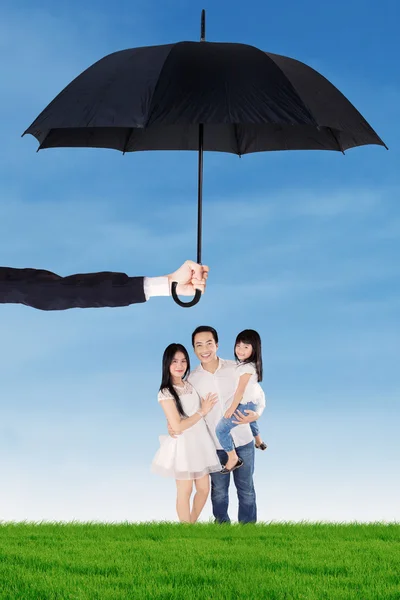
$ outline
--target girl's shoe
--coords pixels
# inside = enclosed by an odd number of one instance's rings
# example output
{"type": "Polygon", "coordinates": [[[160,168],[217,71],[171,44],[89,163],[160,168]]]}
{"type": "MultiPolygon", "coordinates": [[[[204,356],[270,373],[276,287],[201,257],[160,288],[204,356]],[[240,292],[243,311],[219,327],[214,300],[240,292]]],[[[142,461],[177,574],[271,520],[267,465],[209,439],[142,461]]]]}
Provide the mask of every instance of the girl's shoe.
{"type": "Polygon", "coordinates": [[[266,450],[267,449],[267,445],[263,442],[259,445],[258,446],[255,442],[255,447],[258,449],[262,450],[266,450]]]}
{"type": "Polygon", "coordinates": [[[222,474],[228,474],[236,469],[241,467],[244,463],[242,459],[238,458],[238,460],[236,464],[230,469],[228,469],[224,466],[222,470],[219,472],[222,474]]]}

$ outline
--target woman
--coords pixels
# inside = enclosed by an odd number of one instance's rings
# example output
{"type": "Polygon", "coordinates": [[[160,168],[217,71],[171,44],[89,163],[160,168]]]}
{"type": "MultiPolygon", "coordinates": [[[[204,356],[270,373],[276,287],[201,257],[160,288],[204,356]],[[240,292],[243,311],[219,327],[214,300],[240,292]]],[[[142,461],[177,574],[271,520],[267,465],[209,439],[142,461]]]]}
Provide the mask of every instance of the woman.
{"type": "Polygon", "coordinates": [[[205,399],[200,399],[199,395],[186,379],[190,369],[189,355],[185,347],[180,344],[171,344],[166,349],[163,356],[162,377],[158,399],[163,409],[168,422],[175,432],[182,433],[175,438],[168,436],[160,437],[161,445],[152,462],[152,471],[161,475],[175,477],[177,492],[176,508],[180,522],[196,522],[206,502],[210,490],[209,473],[221,471],[221,465],[216,452],[215,445],[209,433],[203,417],[211,410],[217,401],[217,394],[208,394],[205,399]],[[192,509],[190,509],[190,501],[194,482],[196,489],[192,509]]]}

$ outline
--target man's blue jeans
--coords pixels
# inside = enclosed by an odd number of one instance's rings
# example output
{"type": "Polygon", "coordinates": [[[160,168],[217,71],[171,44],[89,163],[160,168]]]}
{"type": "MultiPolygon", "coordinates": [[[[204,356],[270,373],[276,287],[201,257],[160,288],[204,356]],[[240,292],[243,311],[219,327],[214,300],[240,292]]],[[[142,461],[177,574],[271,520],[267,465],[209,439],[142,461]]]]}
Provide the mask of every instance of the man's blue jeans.
{"type": "MultiPolygon", "coordinates": [[[[256,497],[253,480],[255,447],[253,441],[248,444],[236,448],[237,455],[244,461],[243,466],[228,474],[222,474],[219,472],[211,473],[211,498],[214,518],[216,523],[230,523],[230,519],[228,515],[229,493],[229,488],[231,476],[233,476],[234,481],[237,491],[239,507],[238,514],[238,521],[241,523],[255,523],[257,519],[256,497]]],[[[216,450],[221,463],[225,465],[228,459],[225,450],[216,450]]]]}
{"type": "MultiPolygon", "coordinates": [[[[231,418],[222,417],[218,423],[216,429],[216,435],[223,449],[227,452],[234,450],[234,443],[231,434],[231,430],[238,425],[234,423],[237,419],[234,413],[231,418]]],[[[244,405],[240,404],[237,409],[246,416],[245,410],[249,410],[256,411],[257,406],[254,402],[249,402],[244,405]]],[[[254,437],[259,435],[259,427],[257,421],[255,421],[249,424],[254,437]]]]}

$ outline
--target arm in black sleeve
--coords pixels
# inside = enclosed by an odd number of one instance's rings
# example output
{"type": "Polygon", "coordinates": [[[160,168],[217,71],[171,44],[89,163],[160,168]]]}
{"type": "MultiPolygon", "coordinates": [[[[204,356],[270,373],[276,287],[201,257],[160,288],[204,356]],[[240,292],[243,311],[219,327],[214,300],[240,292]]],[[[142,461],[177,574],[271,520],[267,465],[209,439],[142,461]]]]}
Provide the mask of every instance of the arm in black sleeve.
{"type": "Polygon", "coordinates": [[[63,310],[71,308],[108,307],[119,307],[137,303],[144,303],[146,299],[144,291],[144,277],[130,277],[123,273],[104,272],[72,275],[63,277],[49,271],[32,269],[20,269],[5,267],[0,267],[0,303],[17,303],[43,310],[63,310]]]}

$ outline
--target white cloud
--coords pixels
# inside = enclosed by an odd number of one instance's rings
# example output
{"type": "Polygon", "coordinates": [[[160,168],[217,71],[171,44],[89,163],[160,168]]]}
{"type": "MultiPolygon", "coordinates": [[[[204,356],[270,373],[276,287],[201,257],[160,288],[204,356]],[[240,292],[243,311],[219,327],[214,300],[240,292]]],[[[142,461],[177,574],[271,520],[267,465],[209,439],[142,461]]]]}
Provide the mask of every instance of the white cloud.
{"type": "MultiPolygon", "coordinates": [[[[205,198],[205,216],[213,226],[222,227],[239,226],[248,224],[254,226],[282,220],[301,217],[318,218],[331,218],[363,214],[371,214],[382,205],[388,197],[398,193],[397,188],[377,188],[343,187],[339,185],[334,189],[327,190],[316,185],[312,188],[293,188],[285,186],[284,189],[265,192],[265,194],[255,193],[228,195],[222,199],[219,195],[205,198]]],[[[177,218],[182,215],[182,203],[159,212],[166,214],[173,211],[177,218]]],[[[239,231],[237,237],[244,237],[247,232],[243,234],[239,231]]]]}
{"type": "Polygon", "coordinates": [[[354,188],[354,189],[340,189],[332,191],[309,192],[301,191],[299,194],[293,191],[293,197],[295,200],[291,207],[291,211],[294,216],[298,215],[308,217],[332,218],[351,215],[366,214],[370,213],[379,206],[380,202],[385,198],[385,190],[375,190],[354,188]]]}
{"type": "Polygon", "coordinates": [[[377,239],[383,240],[387,240],[400,241],[400,219],[395,215],[391,218],[389,218],[387,222],[382,226],[378,227],[375,234],[377,239]]]}
{"type": "Polygon", "coordinates": [[[335,290],[356,289],[363,284],[378,284],[382,281],[399,277],[399,266],[387,264],[383,267],[380,261],[367,263],[363,260],[347,261],[344,265],[339,264],[331,265],[329,269],[321,273],[318,268],[287,271],[277,273],[278,269],[273,271],[269,275],[264,273],[263,277],[254,282],[251,274],[243,277],[241,281],[235,281],[231,283],[213,283],[213,289],[210,293],[220,296],[237,298],[239,302],[244,303],[248,302],[250,294],[254,303],[261,300],[268,302],[285,298],[307,296],[320,292],[328,293],[335,290]],[[246,277],[247,281],[242,281],[246,277]]]}
{"type": "Polygon", "coordinates": [[[41,200],[30,201],[8,196],[7,200],[0,203],[1,233],[0,246],[3,264],[20,268],[30,266],[52,270],[66,270],[70,273],[81,272],[98,262],[97,270],[113,270],[103,265],[106,259],[108,263],[131,263],[133,268],[134,263],[140,259],[139,275],[147,265],[156,264],[158,257],[164,253],[167,244],[171,256],[191,241],[192,233],[178,228],[172,236],[170,230],[158,231],[140,223],[140,218],[118,215],[110,198],[83,198],[78,194],[72,198],[51,201],[41,200]]]}
{"type": "MultiPolygon", "coordinates": [[[[92,418],[88,413],[82,418],[65,416],[62,422],[53,420],[45,424],[38,418],[21,419],[18,424],[19,438],[6,441],[12,451],[0,466],[2,481],[7,481],[2,494],[1,520],[43,520],[118,521],[175,520],[175,482],[150,474],[149,467],[158,444],[155,433],[161,426],[156,420],[152,431],[141,423],[139,435],[132,427],[133,423],[117,414],[92,418]]],[[[398,444],[394,442],[395,422],[388,423],[380,413],[343,414],[333,411],[314,413],[306,410],[298,413],[268,415],[259,422],[270,448],[264,453],[256,453],[255,477],[260,521],[306,520],[349,521],[399,521],[400,489],[394,473],[400,456],[398,444]]],[[[238,516],[234,485],[231,485],[230,513],[233,520],[238,516]]],[[[210,499],[202,516],[203,520],[212,518],[210,499]]]]}

